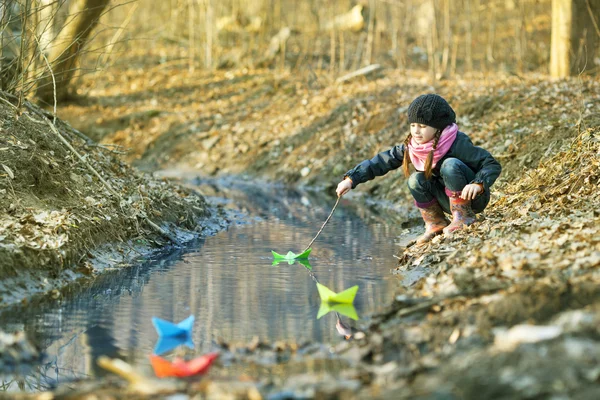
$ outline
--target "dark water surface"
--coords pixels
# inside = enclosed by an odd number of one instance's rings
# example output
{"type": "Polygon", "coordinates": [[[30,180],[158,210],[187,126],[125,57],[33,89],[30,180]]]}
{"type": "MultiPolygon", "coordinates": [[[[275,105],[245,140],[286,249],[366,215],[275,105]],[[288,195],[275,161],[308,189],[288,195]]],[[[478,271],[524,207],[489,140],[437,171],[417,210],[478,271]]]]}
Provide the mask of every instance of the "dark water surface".
{"type": "MultiPolygon", "coordinates": [[[[186,248],[137,266],[103,274],[87,287],[72,287],[62,299],[46,301],[17,310],[8,310],[0,315],[0,326],[6,331],[23,330],[47,354],[43,363],[21,380],[20,390],[14,375],[4,373],[5,391],[38,390],[77,378],[105,374],[94,362],[100,354],[121,358],[143,369],[150,369],[148,360],[158,339],[151,321],[152,316],[178,322],[192,314],[196,317],[193,333],[196,354],[211,350],[215,341],[248,342],[256,336],[265,341],[314,341],[336,344],[344,339],[335,330],[336,313],[330,313],[317,320],[320,301],[316,286],[307,269],[298,263],[272,266],[271,249],[284,254],[289,250],[299,253],[315,235],[329,213],[336,199],[312,192],[307,193],[249,185],[237,189],[200,185],[200,191],[244,218],[215,236],[199,240],[186,248]]],[[[360,285],[354,304],[359,317],[364,317],[390,302],[403,278],[390,273],[396,264],[397,240],[407,235],[405,212],[367,206],[358,200],[344,198],[327,226],[312,247],[310,265],[317,280],[337,292],[355,285],[360,285]]],[[[343,322],[356,327],[361,323],[342,317],[343,322]]]]}

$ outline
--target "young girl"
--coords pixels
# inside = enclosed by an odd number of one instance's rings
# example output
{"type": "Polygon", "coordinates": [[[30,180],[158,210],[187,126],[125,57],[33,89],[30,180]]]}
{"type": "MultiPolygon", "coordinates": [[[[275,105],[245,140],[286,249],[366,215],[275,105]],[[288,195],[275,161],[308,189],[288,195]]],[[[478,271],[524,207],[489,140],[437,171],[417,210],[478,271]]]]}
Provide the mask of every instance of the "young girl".
{"type": "Polygon", "coordinates": [[[417,244],[426,243],[438,234],[452,232],[475,222],[475,214],[484,210],[490,200],[490,188],[501,172],[501,166],[488,151],[474,145],[466,134],[459,132],[454,111],[442,96],[434,94],[418,96],[408,107],[408,120],[410,124],[410,133],[403,143],[377,155],[373,158],[362,162],[346,173],[336,190],[338,196],[342,196],[357,185],[382,175],[401,166],[408,181],[409,189],[426,225],[426,232],[417,239],[417,244]],[[410,176],[409,170],[411,162],[417,171],[410,176]],[[452,223],[446,219],[444,211],[452,215],[452,223]]]}

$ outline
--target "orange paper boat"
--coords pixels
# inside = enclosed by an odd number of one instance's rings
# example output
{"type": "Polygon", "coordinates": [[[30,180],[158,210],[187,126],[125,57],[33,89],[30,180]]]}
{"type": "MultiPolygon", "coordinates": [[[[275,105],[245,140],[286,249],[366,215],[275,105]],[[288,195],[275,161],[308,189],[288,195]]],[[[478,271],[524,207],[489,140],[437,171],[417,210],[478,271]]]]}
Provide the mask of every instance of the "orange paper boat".
{"type": "Polygon", "coordinates": [[[175,358],[173,362],[171,362],[161,357],[154,355],[150,355],[151,364],[157,377],[161,378],[166,377],[187,377],[206,373],[214,360],[218,357],[219,353],[214,352],[186,361],[180,358],[175,358]]]}

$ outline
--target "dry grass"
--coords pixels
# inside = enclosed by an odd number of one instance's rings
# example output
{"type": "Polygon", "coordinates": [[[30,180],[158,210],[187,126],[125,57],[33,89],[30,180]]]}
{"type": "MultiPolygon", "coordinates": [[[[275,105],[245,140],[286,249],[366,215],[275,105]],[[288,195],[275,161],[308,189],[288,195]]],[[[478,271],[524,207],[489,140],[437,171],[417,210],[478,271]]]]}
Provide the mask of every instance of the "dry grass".
{"type": "Polygon", "coordinates": [[[119,195],[121,199],[113,197],[99,180],[57,137],[49,128],[41,112],[31,104],[36,113],[25,110],[19,115],[6,101],[0,103],[0,119],[3,133],[0,137],[0,194],[0,272],[4,277],[19,276],[23,271],[36,272],[55,277],[64,269],[84,263],[88,258],[89,252],[100,244],[116,240],[122,242],[135,237],[145,238],[155,236],[145,221],[146,216],[154,220],[192,230],[197,228],[198,219],[207,214],[206,204],[201,197],[185,189],[140,173],[121,161],[109,150],[99,147],[86,145],[67,124],[58,123],[61,133],[95,170],[99,172],[119,195]]]}

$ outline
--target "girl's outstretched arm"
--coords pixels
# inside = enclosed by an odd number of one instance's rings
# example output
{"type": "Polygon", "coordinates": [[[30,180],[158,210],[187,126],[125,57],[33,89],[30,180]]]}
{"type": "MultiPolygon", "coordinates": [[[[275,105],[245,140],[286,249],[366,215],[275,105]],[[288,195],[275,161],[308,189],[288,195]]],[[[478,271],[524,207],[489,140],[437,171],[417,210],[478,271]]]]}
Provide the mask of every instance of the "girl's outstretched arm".
{"type": "Polygon", "coordinates": [[[345,177],[350,178],[352,182],[352,188],[354,188],[359,184],[371,180],[376,177],[384,175],[390,171],[398,168],[402,165],[404,154],[404,144],[395,146],[389,150],[380,153],[371,159],[363,161],[345,174],[345,177]]]}

